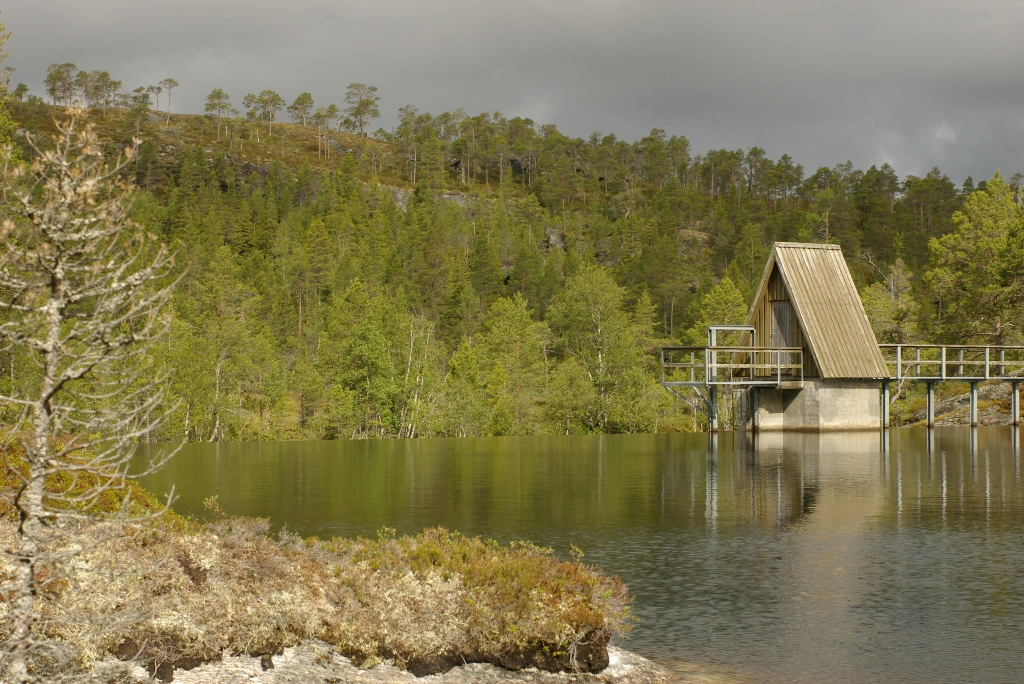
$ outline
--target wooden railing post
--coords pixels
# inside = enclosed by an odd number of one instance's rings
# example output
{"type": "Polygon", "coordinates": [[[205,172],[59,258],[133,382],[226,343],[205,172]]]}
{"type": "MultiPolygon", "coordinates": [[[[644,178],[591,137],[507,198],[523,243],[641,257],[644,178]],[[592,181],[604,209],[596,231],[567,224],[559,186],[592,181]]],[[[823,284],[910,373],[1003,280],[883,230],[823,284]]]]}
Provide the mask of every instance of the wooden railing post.
{"type": "Polygon", "coordinates": [[[896,378],[897,380],[901,379],[902,375],[902,349],[901,345],[896,345],[896,378]]]}

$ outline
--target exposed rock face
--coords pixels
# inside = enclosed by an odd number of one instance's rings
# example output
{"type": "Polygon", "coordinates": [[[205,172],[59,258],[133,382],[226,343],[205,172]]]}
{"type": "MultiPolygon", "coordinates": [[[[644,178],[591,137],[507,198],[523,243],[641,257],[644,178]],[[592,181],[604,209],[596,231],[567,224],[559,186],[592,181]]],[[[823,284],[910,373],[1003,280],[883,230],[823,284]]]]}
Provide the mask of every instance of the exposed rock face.
{"type": "Polygon", "coordinates": [[[418,677],[412,672],[396,668],[389,661],[373,664],[366,662],[361,669],[326,643],[310,641],[284,650],[280,655],[255,657],[226,657],[220,661],[209,662],[187,670],[165,668],[155,679],[139,665],[130,666],[111,660],[99,664],[95,671],[104,681],[155,684],[159,681],[172,681],[182,684],[341,684],[369,684],[383,682],[438,684],[474,684],[486,682],[535,682],[539,684],[553,684],[566,682],[624,684],[658,684],[675,681],[667,670],[635,654],[612,647],[602,648],[607,658],[606,667],[599,673],[553,673],[531,667],[515,671],[500,668],[490,664],[474,663],[456,666],[442,673],[418,677]]]}

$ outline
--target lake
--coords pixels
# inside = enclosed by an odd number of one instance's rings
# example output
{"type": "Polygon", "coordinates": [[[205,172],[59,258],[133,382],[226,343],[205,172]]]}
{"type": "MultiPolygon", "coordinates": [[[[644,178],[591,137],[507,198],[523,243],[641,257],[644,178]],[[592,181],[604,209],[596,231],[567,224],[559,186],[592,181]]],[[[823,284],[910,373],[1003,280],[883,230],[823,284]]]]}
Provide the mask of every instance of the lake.
{"type": "Polygon", "coordinates": [[[1024,488],[1021,483],[1019,429],[944,428],[846,434],[666,435],[188,444],[163,471],[142,481],[153,492],[176,487],[178,512],[201,515],[203,498],[216,494],[228,514],[264,517],[301,535],[334,536],[372,535],[385,526],[407,534],[435,525],[501,540],[528,539],[567,555],[571,543],[585,551],[585,560],[623,578],[635,597],[636,629],[618,643],[682,673],[704,673],[742,681],[1024,681],[1024,488]]]}

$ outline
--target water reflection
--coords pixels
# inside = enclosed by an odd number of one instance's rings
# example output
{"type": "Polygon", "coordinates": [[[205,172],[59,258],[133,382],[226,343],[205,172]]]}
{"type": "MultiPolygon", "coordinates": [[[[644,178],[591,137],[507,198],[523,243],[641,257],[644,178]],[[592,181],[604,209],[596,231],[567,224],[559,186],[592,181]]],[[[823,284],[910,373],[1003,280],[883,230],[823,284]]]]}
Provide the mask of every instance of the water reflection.
{"type": "Polygon", "coordinates": [[[1003,428],[938,428],[835,435],[792,434],[718,435],[714,442],[702,435],[673,435],[312,443],[192,445],[147,485],[159,491],[177,483],[182,512],[201,512],[202,499],[216,493],[227,512],[264,516],[303,534],[334,535],[372,534],[384,525],[410,532],[437,524],[505,540],[525,537],[565,552],[571,542],[587,551],[587,560],[623,577],[634,591],[639,624],[628,645],[663,662],[710,663],[751,679],[784,681],[1016,680],[1024,665],[1018,644],[1024,633],[1024,493],[1020,477],[1020,431],[1003,428]]]}

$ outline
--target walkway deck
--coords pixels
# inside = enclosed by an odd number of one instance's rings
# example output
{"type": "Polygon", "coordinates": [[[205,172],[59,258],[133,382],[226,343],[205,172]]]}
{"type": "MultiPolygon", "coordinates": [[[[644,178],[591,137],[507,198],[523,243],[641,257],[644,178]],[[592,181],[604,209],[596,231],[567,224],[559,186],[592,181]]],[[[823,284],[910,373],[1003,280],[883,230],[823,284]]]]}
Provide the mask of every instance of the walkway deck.
{"type": "MultiPolygon", "coordinates": [[[[797,347],[709,346],[671,346],[661,348],[661,384],[713,420],[717,412],[717,387],[767,387],[783,389],[801,389],[804,383],[804,365],[803,350],[797,347]],[[694,388],[704,407],[680,394],[677,388],[694,388]]],[[[927,411],[927,426],[934,426],[934,384],[941,382],[962,382],[970,384],[972,426],[977,423],[977,385],[983,382],[1011,382],[1011,417],[1014,425],[1020,425],[1020,383],[1024,381],[1024,346],[896,344],[879,345],[888,370],[888,377],[878,378],[882,388],[883,425],[889,425],[890,384],[912,381],[926,383],[927,411]]]]}
{"type": "Polygon", "coordinates": [[[935,422],[935,406],[934,385],[939,382],[965,382],[970,384],[970,425],[978,425],[978,384],[982,382],[1011,382],[1011,423],[1016,426],[1020,424],[1020,383],[1024,381],[1024,346],[946,345],[907,345],[887,344],[880,347],[891,375],[882,383],[883,397],[883,425],[889,426],[889,387],[892,382],[903,383],[909,381],[926,383],[927,427],[933,427],[935,422]]]}

